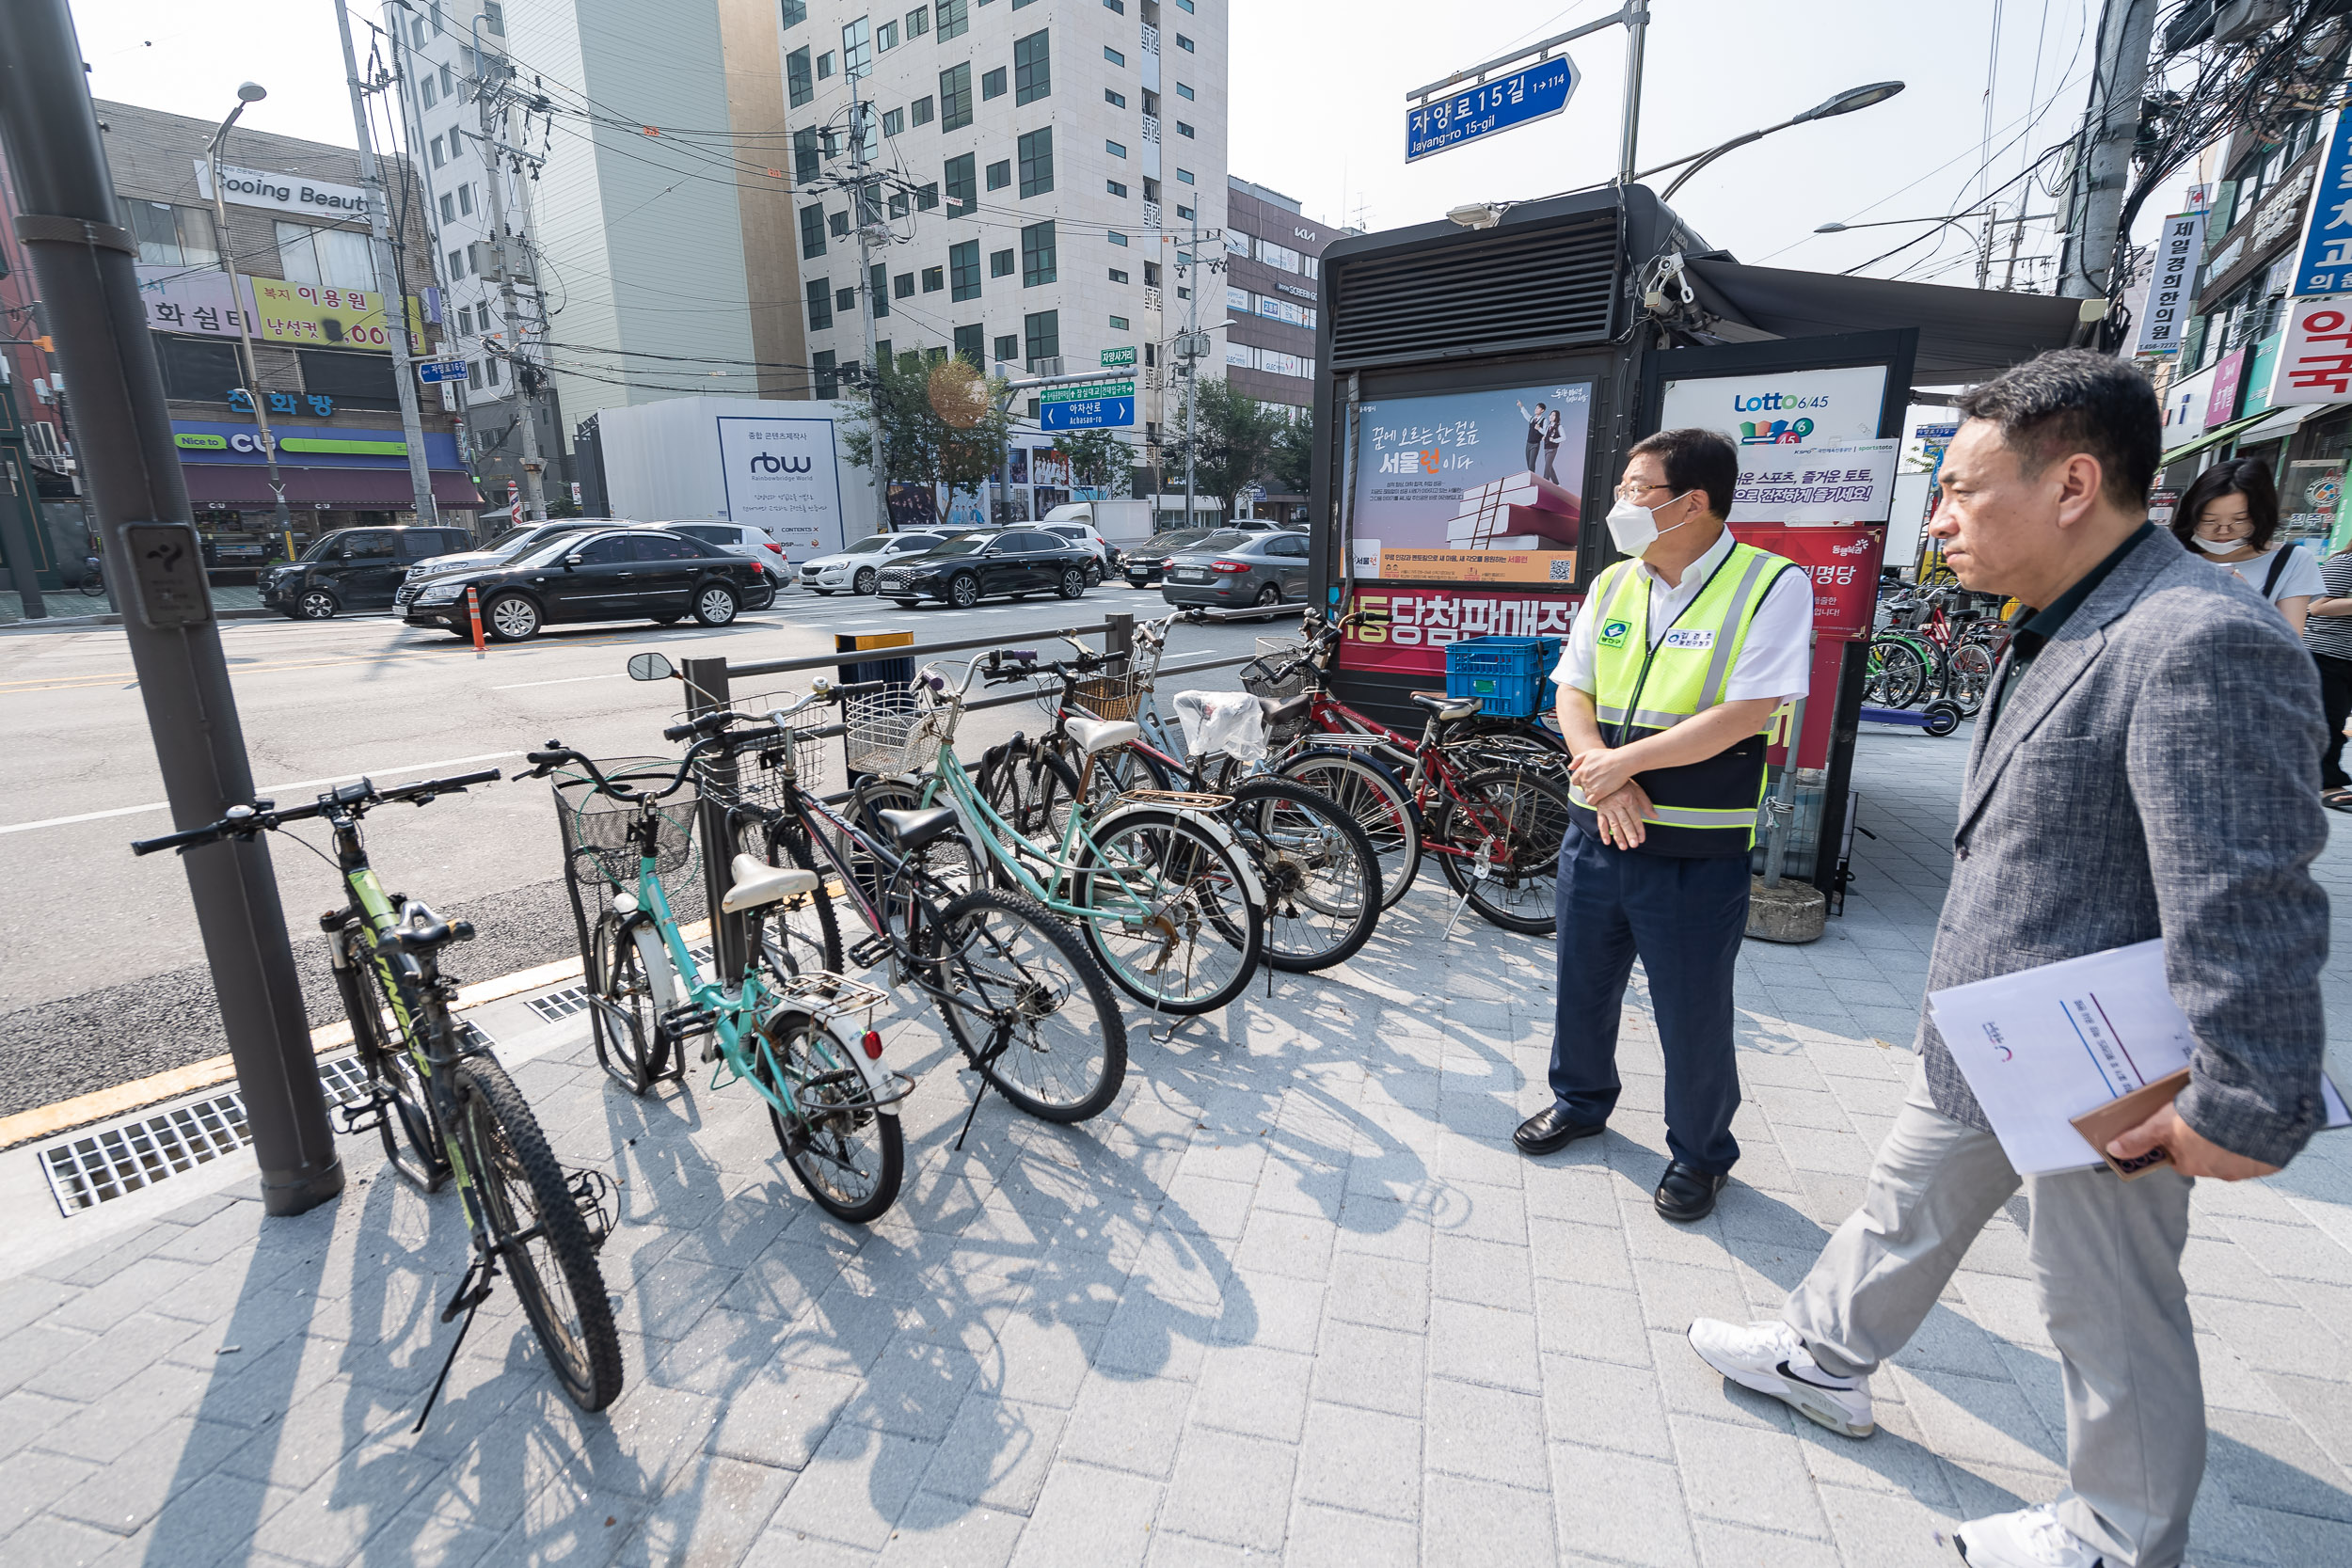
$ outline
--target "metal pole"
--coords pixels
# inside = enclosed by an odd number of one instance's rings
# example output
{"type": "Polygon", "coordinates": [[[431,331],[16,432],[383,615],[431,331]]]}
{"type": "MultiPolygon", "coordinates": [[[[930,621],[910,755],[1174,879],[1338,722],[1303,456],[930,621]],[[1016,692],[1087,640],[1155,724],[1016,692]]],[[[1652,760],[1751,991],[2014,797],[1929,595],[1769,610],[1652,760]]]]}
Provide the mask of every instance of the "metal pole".
{"type": "MultiPolygon", "coordinates": [[[[493,225],[493,247],[499,277],[502,327],[509,341],[509,372],[516,404],[522,452],[522,494],[531,518],[536,522],[547,518],[535,415],[535,370],[523,356],[518,306],[504,215],[503,175],[493,121],[490,74],[481,44],[481,15],[475,16],[472,26],[474,78],[481,143],[493,225]]],[[[502,87],[499,95],[502,109],[502,87]]]]}
{"type": "Polygon", "coordinates": [[[1629,185],[1635,181],[1645,33],[1649,13],[1646,0],[1629,0],[1623,13],[1628,32],[1628,44],[1619,176],[1620,183],[1629,185]]]}
{"type": "MultiPolygon", "coordinates": [[[[698,790],[698,830],[702,844],[704,878],[712,942],[713,970],[722,984],[740,984],[747,961],[748,946],[744,917],[723,910],[723,900],[732,884],[734,849],[726,808],[710,793],[698,790]]],[[[730,703],[730,666],[723,657],[684,659],[683,667],[691,717],[725,708],[730,703]]],[[[723,781],[733,778],[734,765],[722,759],[705,763],[705,768],[723,781]]]]}
{"type": "Polygon", "coordinates": [[[1195,527],[1197,402],[1200,385],[1199,314],[1201,269],[1199,249],[1198,199],[1196,196],[1188,271],[1190,279],[1188,323],[1183,356],[1186,379],[1185,414],[1185,504],[1183,527],[1188,530],[1195,527]]]}
{"type": "Polygon", "coordinates": [[[883,404],[882,366],[876,362],[878,339],[872,284],[869,223],[880,223],[880,201],[871,199],[872,189],[866,172],[865,122],[871,106],[861,99],[858,85],[865,71],[850,75],[850,150],[853,172],[853,218],[859,256],[858,293],[862,309],[865,354],[869,392],[877,415],[873,421],[875,454],[873,480],[878,495],[879,531],[888,531],[889,456],[883,404]]]}
{"type": "Polygon", "coordinates": [[[396,384],[417,520],[424,525],[437,523],[437,512],[432,491],[409,344],[405,286],[393,255],[389,222],[389,199],[374,154],[363,87],[359,78],[345,0],[334,0],[357,135],[362,184],[369,193],[369,223],[389,345],[396,384]]]}
{"type": "MultiPolygon", "coordinates": [[[[217,626],[201,569],[176,445],[135,276],[136,241],[116,224],[118,204],[66,0],[17,0],[0,8],[0,126],[24,214],[16,220],[53,324],[59,357],[80,402],[82,453],[110,579],[122,586],[123,628],[175,825],[197,826],[253,799],[253,783],[217,626]]],[[[195,848],[183,860],[260,1167],[267,1212],[295,1214],[335,1196],[343,1184],[268,850],[261,838],[195,848]]]]}
{"type": "Polygon", "coordinates": [[[2101,40],[2101,59],[2094,80],[2107,84],[2104,95],[2094,95],[2083,131],[2089,148],[2078,176],[2082,216],[2068,229],[2080,238],[2068,241],[2072,265],[2065,267],[2058,293],[2064,297],[2099,298],[2109,293],[2122,213],[2130,182],[2132,154],[2138,132],[2157,0],[2121,0],[2120,8],[2108,14],[2108,26],[2101,40]]]}
{"type": "Polygon", "coordinates": [[[274,496],[274,520],[278,531],[291,537],[291,519],[278,461],[278,448],[267,420],[266,395],[261,386],[250,328],[253,306],[236,270],[227,217],[221,162],[226,135],[246,107],[242,101],[216,131],[208,152],[221,264],[230,283],[230,308],[239,324],[240,346],[248,394],[265,461],[266,481],[274,496]]]}
{"type": "Polygon", "coordinates": [[[1782,880],[1788,833],[1795,813],[1794,780],[1803,730],[1805,699],[1801,696],[1793,704],[1788,723],[1787,753],[1770,810],[1772,820],[1768,831],[1763,884],[1768,888],[1777,888],[1782,880]]]}

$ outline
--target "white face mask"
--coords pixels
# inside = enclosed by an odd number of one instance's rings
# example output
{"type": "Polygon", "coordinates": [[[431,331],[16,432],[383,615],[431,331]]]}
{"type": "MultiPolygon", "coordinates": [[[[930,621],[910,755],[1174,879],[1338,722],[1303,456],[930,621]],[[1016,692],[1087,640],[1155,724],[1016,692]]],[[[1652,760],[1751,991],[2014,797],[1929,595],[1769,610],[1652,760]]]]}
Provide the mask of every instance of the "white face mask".
{"type": "Polygon", "coordinates": [[[2207,552],[2216,555],[2231,554],[2250,545],[2250,537],[2223,540],[2213,540],[2201,535],[2192,535],[2195,546],[2207,552]]]}
{"type": "Polygon", "coordinates": [[[1606,521],[1616,548],[1623,554],[1640,559],[1661,534],[1686,526],[1690,518],[1664,530],[1658,528],[1654,515],[1655,510],[1620,499],[1607,515],[1606,521]]]}

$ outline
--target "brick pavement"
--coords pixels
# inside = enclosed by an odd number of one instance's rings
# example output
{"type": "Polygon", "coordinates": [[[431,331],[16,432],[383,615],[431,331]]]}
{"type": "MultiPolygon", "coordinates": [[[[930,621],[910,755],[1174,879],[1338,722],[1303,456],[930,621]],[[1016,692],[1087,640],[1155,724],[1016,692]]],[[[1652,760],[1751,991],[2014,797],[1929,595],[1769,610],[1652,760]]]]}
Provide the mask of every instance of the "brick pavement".
{"type": "MultiPolygon", "coordinates": [[[[449,1333],[435,1317],[466,1256],[453,1198],[422,1199],[381,1169],[373,1141],[346,1143],[353,1187],[329,1209],[264,1225],[244,1168],[188,1178],[188,1202],[30,1269],[0,1262],[0,1562],[25,1563],[1075,1564],[1573,1562],[1896,1565],[1940,1560],[1938,1524],[2052,1496],[2064,1435],[2057,1368],[2025,1278],[2022,1203],[1993,1224],[1915,1343],[1877,1382],[1882,1433],[1855,1445],[1720,1382],[1680,1340],[1689,1318],[1767,1312],[1847,1210],[1901,1092],[1964,739],[1871,735],[1861,747],[1862,877],[1825,942],[1799,950],[1750,944],[1740,965],[1746,1156],[1715,1217],[1685,1229],[1657,1220],[1647,1196],[1664,1161],[1655,1037],[1638,1006],[1628,1018],[1626,1101],[1608,1136],[1534,1164],[1509,1151],[1508,1131],[1542,1096],[1549,947],[1470,923],[1440,947],[1448,904],[1434,891],[1409,896],[1359,959],[1328,978],[1287,979],[1161,1047],[1136,1023],[1130,1085],[1110,1117],[1065,1131],[989,1104],[961,1153],[949,1149],[966,1101],[950,1054],[914,1024],[894,1035],[894,1053],[919,1071],[903,1200],[870,1234],[833,1225],[794,1186],[749,1095],[695,1085],[641,1103],[608,1086],[569,1035],[515,1072],[563,1154],[615,1172],[627,1212],[602,1259],[619,1297],[630,1386],[606,1417],[580,1418],[554,1389],[508,1295],[484,1310],[426,1433],[406,1433],[449,1333]]],[[[2284,1566],[2352,1558],[2352,1142],[2332,1139],[2265,1184],[2200,1187],[2189,1262],[2215,1433],[2192,1560],[2284,1566]]],[[[2330,848],[2330,889],[2352,875],[2352,851],[2330,848]]]]}

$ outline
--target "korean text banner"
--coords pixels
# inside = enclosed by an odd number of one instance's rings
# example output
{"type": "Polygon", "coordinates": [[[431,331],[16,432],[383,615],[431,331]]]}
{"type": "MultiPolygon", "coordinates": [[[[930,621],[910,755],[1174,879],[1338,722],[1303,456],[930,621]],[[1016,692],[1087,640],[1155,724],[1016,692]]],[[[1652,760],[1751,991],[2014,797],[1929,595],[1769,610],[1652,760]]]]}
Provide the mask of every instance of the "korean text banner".
{"type": "Polygon", "coordinates": [[[1383,401],[1363,405],[1359,415],[1354,520],[1356,573],[1389,579],[1571,584],[1582,506],[1594,384],[1580,382],[1383,401]]]}
{"type": "Polygon", "coordinates": [[[2180,349],[2194,301],[2189,292],[2201,256],[2207,214],[2201,211],[2168,216],[2157,243],[2155,267],[2143,310],[2136,353],[2174,354],[2180,349]]]}
{"type": "MultiPolygon", "coordinates": [[[[255,340],[295,347],[330,347],[389,353],[389,334],[385,313],[385,295],[375,291],[351,290],[257,277],[248,279],[256,310],[255,340]]],[[[414,295],[407,300],[409,336],[413,353],[423,344],[421,309],[414,295]]]]}
{"type": "Polygon", "coordinates": [[[2337,403],[2352,397],[2352,299],[2292,299],[2268,388],[2268,405],[2337,403]]]}
{"type": "Polygon", "coordinates": [[[215,269],[141,263],[135,269],[148,328],[156,331],[233,338],[241,335],[241,315],[236,301],[250,306],[250,280],[241,277],[233,300],[227,275],[215,269]]]}
{"type": "Polygon", "coordinates": [[[719,416],[716,420],[728,519],[760,528],[783,544],[793,560],[805,559],[807,554],[838,552],[844,547],[841,498],[835,456],[834,420],[826,418],[719,416]]]}
{"type": "Polygon", "coordinates": [[[1441,677],[1448,645],[1464,639],[1486,636],[1567,636],[1577,606],[1565,596],[1431,586],[1371,591],[1356,594],[1351,609],[1388,611],[1388,621],[1346,627],[1339,660],[1343,669],[1441,677]]]}
{"type": "Polygon", "coordinates": [[[1881,521],[1889,515],[1899,442],[1878,436],[1887,370],[1883,365],[1678,379],[1665,384],[1660,428],[1705,428],[1722,433],[1740,449],[1740,476],[1729,520],[1737,523],[1881,521]]]}
{"type": "Polygon", "coordinates": [[[2352,114],[2338,112],[2331,126],[2290,293],[2299,297],[2352,293],[2352,114]]]}

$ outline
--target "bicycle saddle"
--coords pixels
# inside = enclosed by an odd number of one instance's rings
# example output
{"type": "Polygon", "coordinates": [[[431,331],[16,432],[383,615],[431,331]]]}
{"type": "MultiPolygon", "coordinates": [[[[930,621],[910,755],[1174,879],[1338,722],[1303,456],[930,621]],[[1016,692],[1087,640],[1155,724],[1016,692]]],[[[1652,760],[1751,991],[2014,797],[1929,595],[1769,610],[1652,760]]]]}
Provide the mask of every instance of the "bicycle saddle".
{"type": "Polygon", "coordinates": [[[1140,726],[1131,721],[1096,721],[1073,718],[1067,721],[1067,734],[1089,754],[1114,749],[1140,738],[1140,726]]]}
{"type": "Polygon", "coordinates": [[[1311,705],[1312,695],[1303,692],[1291,698],[1279,700],[1262,696],[1258,699],[1264,721],[1270,728],[1304,719],[1311,705]]]}
{"type": "Polygon", "coordinates": [[[958,820],[955,811],[948,806],[926,809],[909,810],[883,809],[876,814],[881,824],[901,848],[912,852],[934,841],[954,829],[958,820]]]}
{"type": "Polygon", "coordinates": [[[811,870],[772,866],[745,854],[738,854],[733,863],[733,883],[723,900],[723,911],[733,913],[771,904],[809,893],[820,883],[818,874],[811,870]]]}
{"type": "Polygon", "coordinates": [[[1431,712],[1442,721],[1451,721],[1468,718],[1477,713],[1483,705],[1483,699],[1476,697],[1454,698],[1442,692],[1416,691],[1409,693],[1410,701],[1431,712]]]}

